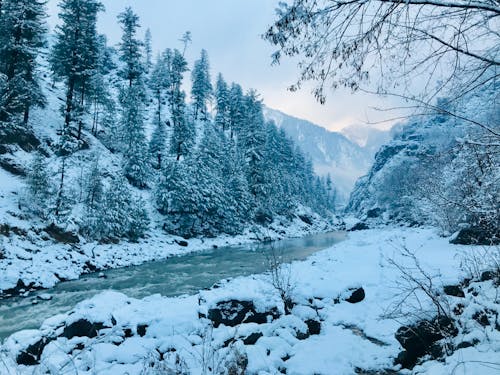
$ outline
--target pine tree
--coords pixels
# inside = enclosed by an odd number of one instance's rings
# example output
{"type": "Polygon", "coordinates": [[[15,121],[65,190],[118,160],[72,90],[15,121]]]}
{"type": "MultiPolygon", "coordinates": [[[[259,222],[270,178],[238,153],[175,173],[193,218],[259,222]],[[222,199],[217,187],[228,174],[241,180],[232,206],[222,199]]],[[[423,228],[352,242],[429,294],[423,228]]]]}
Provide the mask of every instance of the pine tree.
{"type": "Polygon", "coordinates": [[[102,239],[107,238],[109,239],[126,237],[134,241],[145,235],[149,225],[149,220],[147,212],[145,208],[145,202],[141,199],[133,196],[128,186],[127,181],[122,177],[118,176],[113,179],[104,196],[104,203],[100,215],[102,225],[99,231],[99,235],[102,239]]]}
{"type": "Polygon", "coordinates": [[[164,101],[165,92],[170,87],[170,80],[169,67],[171,60],[171,51],[167,50],[164,54],[158,56],[152,72],[149,85],[156,103],[156,110],[154,118],[154,131],[149,146],[149,152],[153,160],[153,166],[157,169],[161,169],[164,157],[167,153],[167,140],[166,125],[162,117],[163,110],[162,106],[164,101]]]}
{"type": "Polygon", "coordinates": [[[167,138],[166,127],[165,123],[162,121],[160,116],[155,116],[155,128],[150,141],[149,146],[149,153],[153,161],[154,168],[160,170],[162,167],[165,157],[167,153],[167,146],[166,142],[167,138]]]}
{"type": "Polygon", "coordinates": [[[248,178],[250,191],[255,200],[260,200],[266,193],[264,174],[264,150],[266,139],[264,124],[264,119],[262,109],[262,103],[259,99],[255,91],[250,91],[245,97],[245,111],[246,115],[244,121],[244,127],[239,130],[239,141],[244,151],[246,160],[248,164],[248,178]]]}
{"type": "Polygon", "coordinates": [[[229,129],[231,121],[230,105],[229,100],[229,91],[228,86],[223,77],[220,73],[217,78],[215,93],[216,99],[216,111],[215,124],[219,127],[224,131],[229,129]]]}
{"type": "Polygon", "coordinates": [[[37,73],[37,66],[36,61],[40,48],[45,45],[45,38],[46,28],[44,20],[46,16],[44,0],[5,0],[2,6],[0,21],[0,73],[3,77],[3,82],[0,86],[0,121],[4,122],[14,120],[21,115],[23,125],[28,126],[30,108],[35,107],[45,106],[45,97],[42,91],[37,73]]]}
{"type": "Polygon", "coordinates": [[[144,42],[145,58],[145,74],[149,74],[151,70],[153,65],[152,62],[153,57],[152,54],[153,53],[152,46],[152,35],[150,30],[149,28],[146,30],[144,42]]]}
{"type": "Polygon", "coordinates": [[[52,204],[52,198],[54,189],[45,158],[42,153],[37,152],[34,157],[29,169],[26,182],[27,186],[27,193],[26,202],[32,211],[44,219],[48,218],[52,204]]]}
{"type": "Polygon", "coordinates": [[[194,142],[195,133],[194,124],[187,118],[186,113],[185,93],[181,88],[184,73],[187,71],[187,62],[177,49],[173,53],[170,71],[170,87],[167,94],[173,127],[173,133],[171,139],[171,153],[175,155],[178,162],[183,157],[187,156],[190,152],[194,142]]]}
{"type": "Polygon", "coordinates": [[[192,83],[191,96],[193,100],[194,112],[194,118],[198,119],[199,114],[203,120],[207,120],[207,104],[211,97],[213,90],[210,77],[208,55],[205,49],[202,49],[200,58],[195,63],[192,72],[192,83]]]}
{"type": "Polygon", "coordinates": [[[150,173],[149,169],[148,150],[146,138],[144,130],[144,109],[143,98],[145,90],[143,81],[144,67],[142,63],[142,56],[141,52],[142,42],[139,41],[136,36],[139,25],[139,18],[129,6],[124,12],[119,15],[119,20],[123,30],[122,41],[120,45],[120,60],[125,64],[120,72],[121,77],[127,81],[128,86],[122,89],[120,94],[121,110],[121,131],[123,135],[123,142],[125,161],[124,172],[129,181],[136,187],[143,188],[147,186],[150,173]]]}
{"type": "Polygon", "coordinates": [[[107,130],[113,121],[115,112],[115,102],[111,90],[109,80],[109,75],[116,67],[113,61],[113,51],[107,45],[107,41],[105,35],[100,35],[98,38],[99,51],[97,63],[96,73],[92,76],[90,85],[91,89],[90,96],[90,101],[93,113],[92,120],[92,126],[91,131],[94,136],[97,136],[100,126],[102,130],[107,130]]]}
{"type": "Polygon", "coordinates": [[[231,139],[236,134],[242,129],[244,125],[243,123],[245,119],[245,110],[244,97],[242,89],[240,85],[232,83],[229,95],[229,111],[230,117],[231,139]]]}
{"type": "Polygon", "coordinates": [[[132,8],[128,7],[118,17],[122,30],[122,40],[120,46],[120,60],[125,64],[119,73],[122,78],[128,81],[129,87],[138,82],[142,85],[141,79],[142,80],[145,69],[142,60],[142,52],[143,44],[137,37],[137,31],[140,26],[138,15],[133,12],[132,8]]]}
{"type": "MultiPolygon", "coordinates": [[[[62,0],[60,4],[60,10],[59,17],[62,23],[57,27],[56,40],[50,59],[54,75],[58,79],[64,79],[66,86],[65,123],[66,133],[68,133],[67,129],[75,118],[75,110],[81,113],[86,95],[89,90],[90,79],[96,73],[99,52],[98,36],[96,26],[98,13],[104,10],[103,5],[97,0],[62,0]],[[75,98],[76,94],[80,95],[79,101],[75,98]]],[[[82,124],[80,119],[79,128],[80,133],[82,124]]]]}
{"type": "Polygon", "coordinates": [[[141,93],[137,86],[135,85],[123,89],[121,96],[121,125],[123,136],[123,143],[125,160],[124,173],[132,184],[137,187],[142,188],[147,186],[150,174],[147,142],[144,131],[144,121],[143,106],[141,98],[141,93]]]}

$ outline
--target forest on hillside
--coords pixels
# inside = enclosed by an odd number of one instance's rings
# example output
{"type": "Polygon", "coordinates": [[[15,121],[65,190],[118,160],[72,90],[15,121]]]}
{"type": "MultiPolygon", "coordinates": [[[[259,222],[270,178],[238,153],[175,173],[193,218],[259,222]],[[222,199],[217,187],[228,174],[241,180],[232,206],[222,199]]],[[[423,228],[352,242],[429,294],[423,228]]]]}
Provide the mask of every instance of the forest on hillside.
{"type": "Polygon", "coordinates": [[[122,30],[121,42],[116,48],[108,46],[106,36],[98,34],[96,25],[99,14],[105,7],[97,0],[63,0],[60,4],[59,23],[53,36],[47,35],[45,0],[7,0],[0,3],[0,136],[12,154],[19,155],[17,163],[29,163],[26,179],[27,188],[19,198],[19,205],[25,213],[45,222],[76,230],[90,240],[112,241],[122,238],[137,240],[148,232],[153,215],[166,232],[189,237],[198,235],[237,234],[255,224],[267,226],[277,218],[291,219],[306,208],[321,215],[329,216],[336,197],[332,181],[315,175],[310,161],[288,137],[271,122],[264,121],[262,101],[254,90],[245,91],[239,84],[226,82],[221,74],[212,82],[208,53],[202,49],[199,59],[190,68],[184,56],[192,38],[188,31],[183,37],[180,48],[167,48],[155,56],[151,46],[152,36],[148,29],[143,39],[139,34],[141,27],[139,18],[131,8],[124,9],[117,20],[122,30]],[[188,94],[183,87],[187,74],[191,77],[191,89],[188,94]],[[51,137],[38,137],[51,129],[51,137]],[[29,156],[18,152],[20,146],[29,156]]]}

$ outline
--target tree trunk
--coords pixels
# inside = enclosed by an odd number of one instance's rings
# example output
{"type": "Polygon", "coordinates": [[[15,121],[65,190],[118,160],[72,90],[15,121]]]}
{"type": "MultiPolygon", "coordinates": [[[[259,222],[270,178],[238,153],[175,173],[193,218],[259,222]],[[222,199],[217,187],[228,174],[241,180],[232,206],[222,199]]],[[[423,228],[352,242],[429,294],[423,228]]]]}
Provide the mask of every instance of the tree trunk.
{"type": "Polygon", "coordinates": [[[59,216],[62,203],[63,195],[64,184],[65,170],[65,164],[66,158],[64,157],[62,161],[61,176],[59,189],[58,196],[56,202],[56,207],[55,216],[59,216]]]}
{"type": "Polygon", "coordinates": [[[73,108],[73,101],[75,82],[74,74],[72,74],[69,79],[68,82],[68,89],[66,97],[65,121],[65,128],[69,128],[71,121],[71,115],[73,108]]]}

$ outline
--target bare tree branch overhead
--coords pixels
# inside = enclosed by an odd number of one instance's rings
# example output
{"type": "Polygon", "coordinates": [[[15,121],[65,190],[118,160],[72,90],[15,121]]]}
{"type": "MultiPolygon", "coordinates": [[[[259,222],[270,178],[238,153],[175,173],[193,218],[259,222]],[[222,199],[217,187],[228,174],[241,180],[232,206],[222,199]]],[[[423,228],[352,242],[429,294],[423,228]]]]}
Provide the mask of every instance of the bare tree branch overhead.
{"type": "Polygon", "coordinates": [[[294,0],[291,5],[281,3],[277,11],[277,19],[263,37],[277,48],[273,55],[273,63],[279,63],[283,57],[298,57],[300,72],[297,82],[290,87],[291,91],[298,90],[305,81],[317,81],[314,94],[319,102],[325,103],[327,93],[325,89],[346,87],[356,91],[371,79],[375,85],[378,93],[398,92],[410,98],[418,97],[427,103],[446,92],[452,86],[467,90],[481,82],[484,86],[498,77],[498,68],[500,64],[500,2],[493,0],[471,1],[401,0],[294,0]],[[418,94],[413,92],[415,85],[420,88],[418,94]]]}

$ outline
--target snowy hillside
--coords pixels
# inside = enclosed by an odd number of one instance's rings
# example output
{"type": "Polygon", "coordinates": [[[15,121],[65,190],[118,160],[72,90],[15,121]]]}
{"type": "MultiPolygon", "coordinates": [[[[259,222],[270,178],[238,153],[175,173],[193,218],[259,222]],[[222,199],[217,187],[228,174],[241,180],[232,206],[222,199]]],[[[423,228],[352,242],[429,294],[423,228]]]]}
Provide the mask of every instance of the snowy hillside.
{"type": "Polygon", "coordinates": [[[425,117],[417,116],[413,117],[403,126],[399,126],[392,140],[381,148],[376,155],[374,163],[368,174],[357,181],[346,210],[364,219],[373,219],[385,222],[398,222],[413,225],[431,224],[440,226],[444,233],[452,233],[462,228],[470,227],[484,234],[484,238],[477,241],[488,243],[493,237],[493,242],[498,243],[500,235],[498,203],[500,199],[500,162],[498,150],[498,144],[495,140],[495,130],[490,131],[467,120],[476,116],[476,123],[481,124],[491,122],[498,128],[499,113],[497,107],[480,113],[475,110],[484,103],[498,101],[498,89],[495,83],[474,94],[468,95],[459,113],[460,118],[443,113],[436,113],[425,117]]]}
{"type": "Polygon", "coordinates": [[[290,116],[282,112],[265,107],[264,112],[266,119],[274,121],[278,127],[284,129],[292,139],[312,160],[315,171],[321,175],[325,175],[330,174],[335,185],[338,190],[340,203],[345,203],[357,179],[366,173],[370,167],[372,162],[372,155],[357,144],[340,133],[329,131],[308,121],[290,116]]]}

